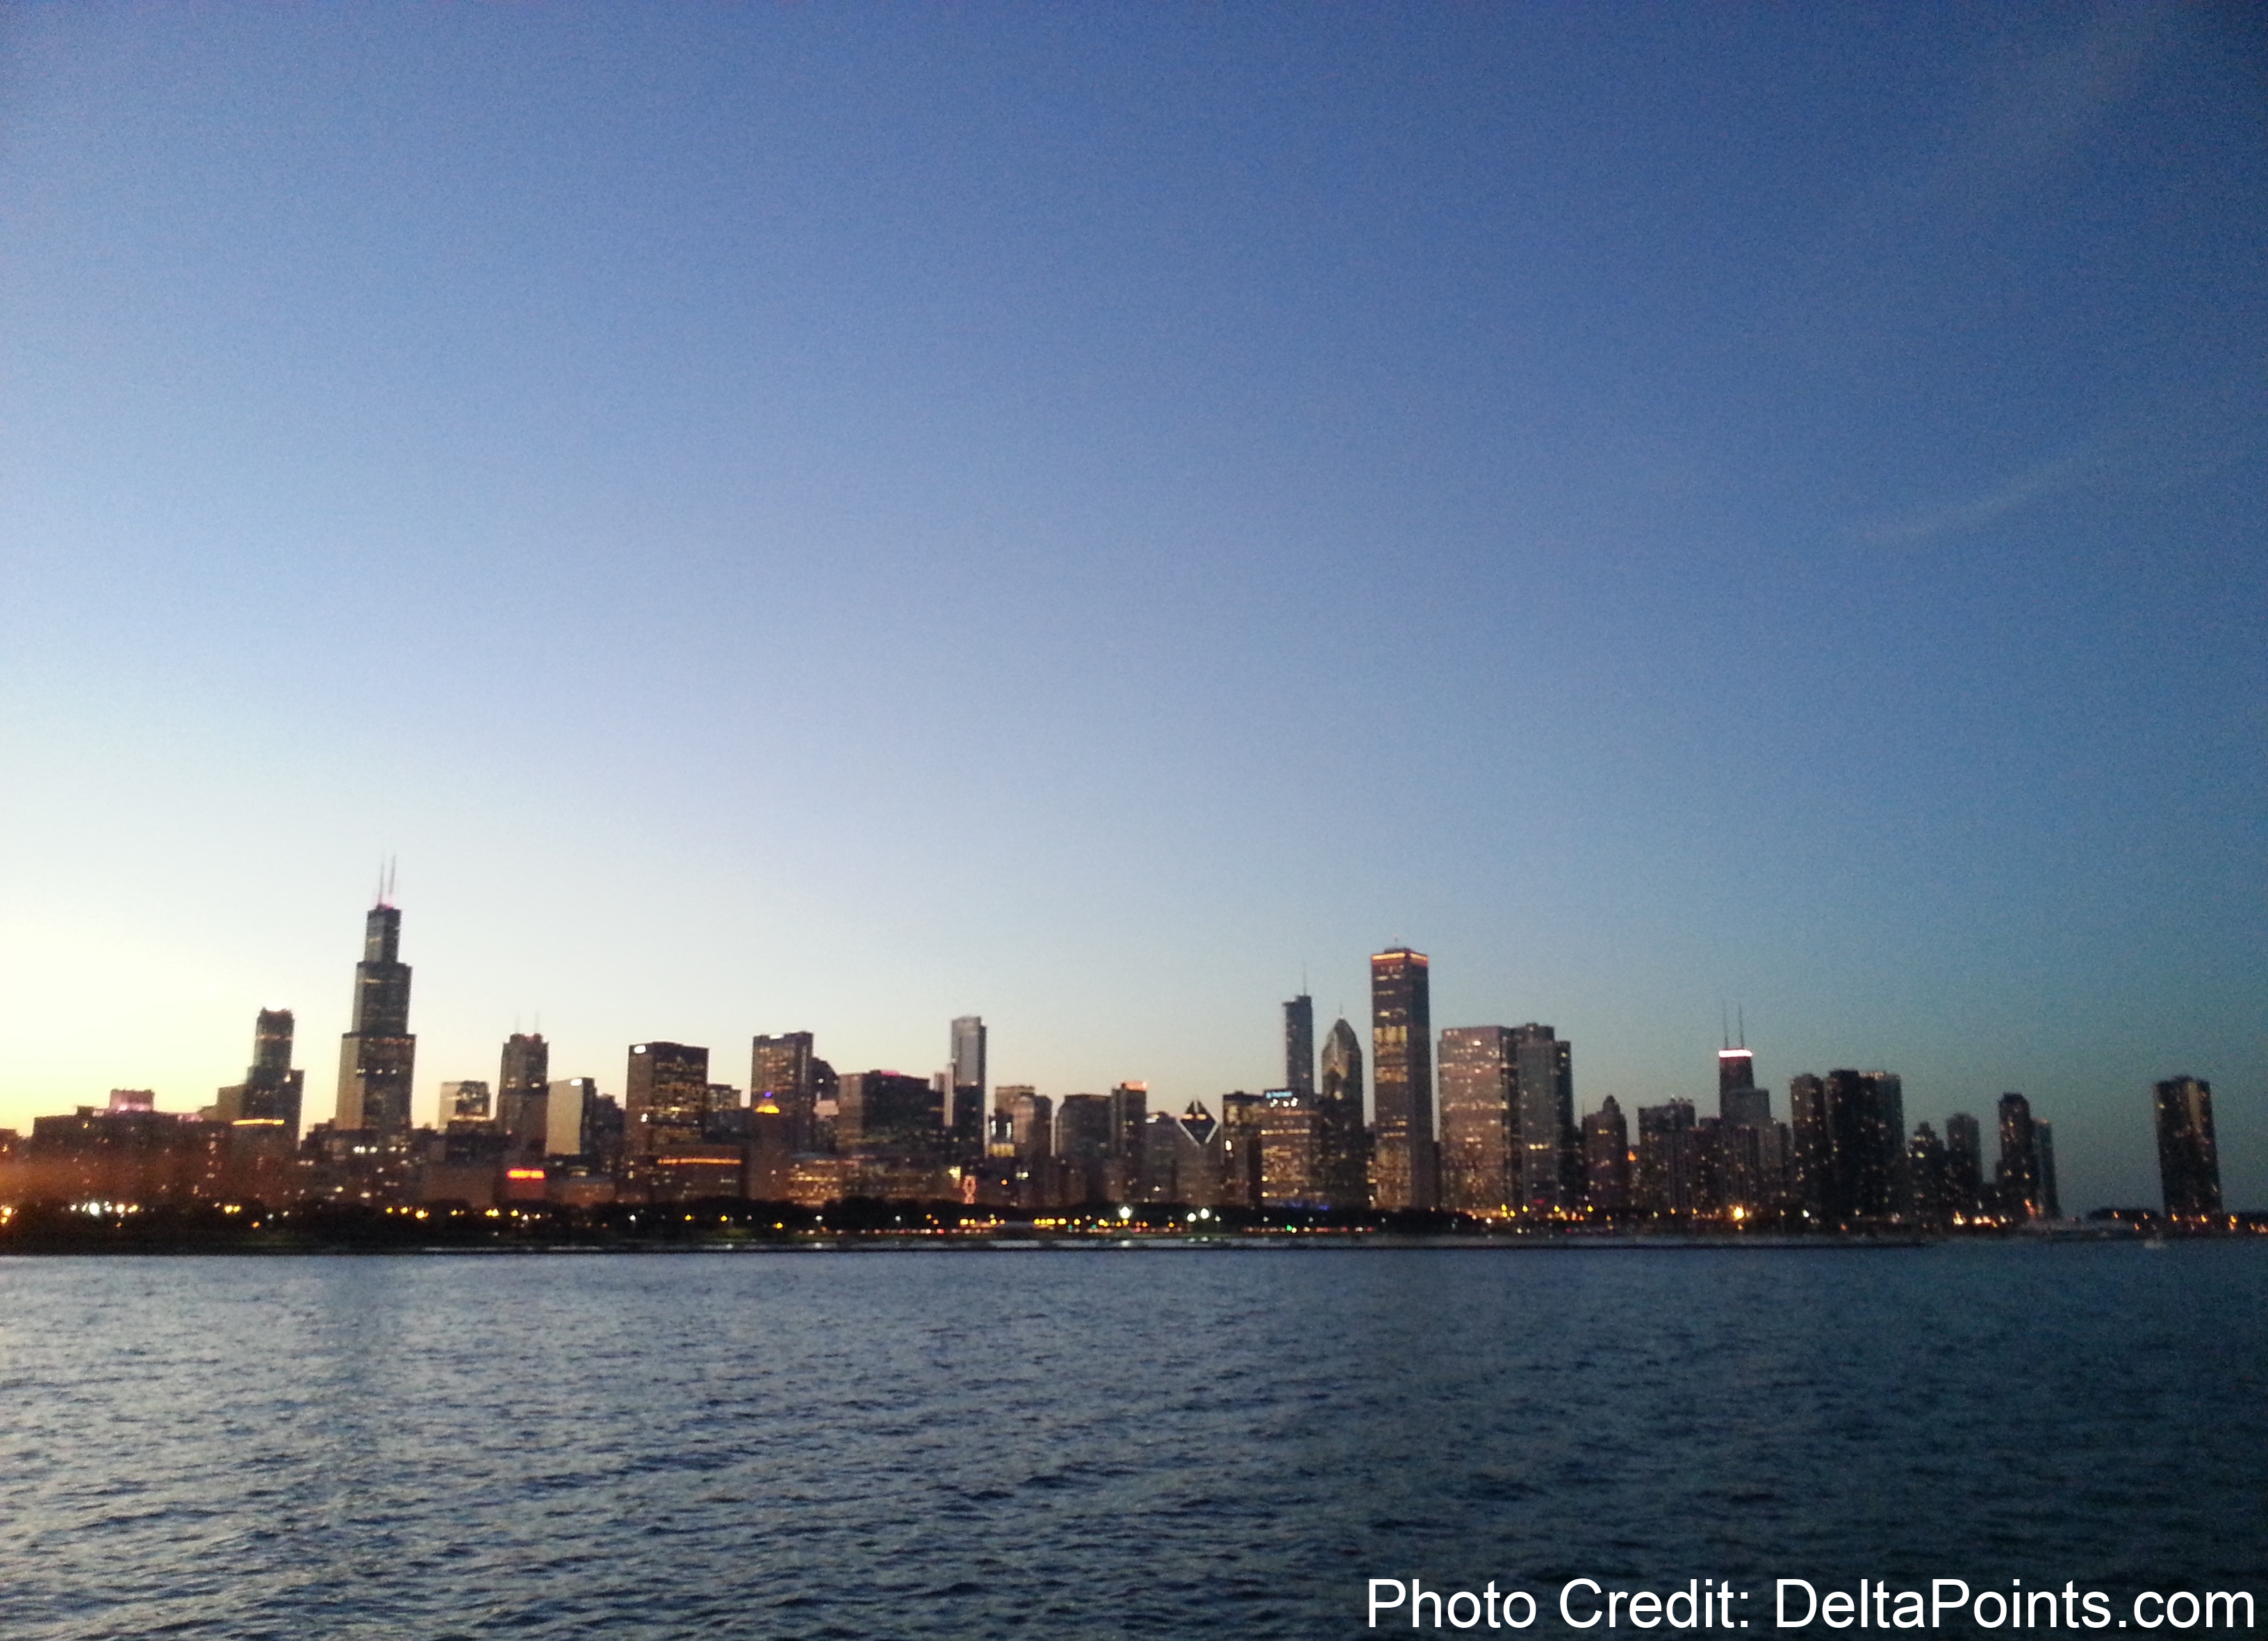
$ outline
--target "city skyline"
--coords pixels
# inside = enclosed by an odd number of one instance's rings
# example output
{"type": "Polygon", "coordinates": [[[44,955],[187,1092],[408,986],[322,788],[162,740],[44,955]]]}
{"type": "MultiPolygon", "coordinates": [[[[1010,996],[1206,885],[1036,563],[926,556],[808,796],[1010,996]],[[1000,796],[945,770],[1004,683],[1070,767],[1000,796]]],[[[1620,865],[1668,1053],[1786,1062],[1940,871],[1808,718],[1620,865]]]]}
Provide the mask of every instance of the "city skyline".
{"type": "MultiPolygon", "coordinates": [[[[1429,957],[1400,943],[1372,957],[1372,1056],[1388,1073],[1365,1080],[1362,1048],[1344,1015],[1331,1025],[1315,1078],[1313,998],[1305,991],[1278,1005],[1281,1082],[1265,1091],[1226,1090],[1187,1103],[1197,1145],[1182,1162],[1212,1191],[1289,1189],[1292,1203],[1555,1217],[1627,1202],[1777,1203],[1775,1181],[1800,1181],[1809,1210],[1867,1220],[1976,1211],[1981,1200],[2029,1219],[2063,1217],[2052,1127],[2019,1091],[1996,1100],[1997,1159],[1987,1180],[1975,1113],[1908,1122],[1900,1074],[1843,1069],[1790,1077],[1782,1122],[1745,1036],[1715,1053],[1716,1110],[1703,1117],[1687,1095],[1638,1107],[1635,1148],[1616,1096],[1578,1100],[1570,1041],[1545,1025],[1433,1027],[1429,957]]],[[[442,1079],[433,1119],[409,1145],[410,966],[400,960],[402,921],[389,867],[365,921],[349,1031],[342,1039],[335,1117],[311,1125],[388,1155],[434,1152],[435,1178],[471,1181],[512,1165],[533,1190],[561,1156],[587,1170],[600,1106],[610,1113],[609,1175],[636,1199],[786,1191],[791,1163],[809,1152],[961,1170],[1013,1153],[1011,1190],[1087,1192],[1090,1203],[1118,1202],[1134,1130],[1170,1118],[1145,1080],[1121,1078],[1109,1095],[989,1082],[987,1023],[976,1014],[951,1019],[945,1066],[925,1077],[883,1069],[837,1071],[807,1031],[752,1034],[747,1086],[712,1080],[710,1048],[656,1040],[630,1044],[619,1095],[592,1077],[551,1079],[549,1040],[516,1029],[504,1041],[495,1095],[487,1079],[442,1079]],[[474,1150],[476,1130],[494,1137],[493,1150],[474,1150]]],[[[223,1125],[252,1119],[244,1166],[268,1169],[299,1136],[304,1071],[293,1068],[294,1015],[266,1007],[256,1017],[253,1067],[202,1114],[223,1125]]],[[[2224,1200],[2209,1083],[2186,1075],[2154,1085],[2152,1115],[2162,1196],[2171,1213],[2219,1215],[2224,1200]]],[[[150,1114],[155,1091],[112,1087],[107,1109],[150,1114]]],[[[945,1174],[921,1186],[918,1170],[891,1190],[960,1192],[945,1174]]],[[[41,1113],[39,1127],[83,1128],[96,1107],[81,1103],[75,1120],[41,1113]]],[[[798,1192],[843,1188],[834,1174],[803,1179],[798,1192]]],[[[307,1163],[343,1155],[311,1134],[307,1163]]]]}
{"type": "Polygon", "coordinates": [[[937,1069],[949,1019],[983,1015],[993,1080],[1094,1093],[1141,1078],[1167,1110],[1279,1076],[1283,998],[1365,1022],[1370,952],[1405,937],[1433,959],[1436,1023],[1547,1023],[1573,1044],[1579,1104],[1714,1106],[1705,1063],[1726,1006],[1745,1007],[1759,1078],[1895,1066],[1908,1111],[1976,1113],[2017,1088],[2042,1102],[2069,1201],[2151,1200],[2149,1087],[2175,1075],[2209,1080],[2230,1200],[2268,1196],[2268,931],[2262,920],[2268,457],[2268,243],[2253,24],[2224,10],[2145,4],[1831,11],[1093,9],[24,10],[10,19],[11,142],[0,168],[0,740],[12,799],[0,809],[0,1125],[139,1086],[188,1107],[242,1079],[254,1010],[293,1010],[311,1119],[329,1110],[330,1049],[352,1027],[336,948],[375,856],[399,854],[416,993],[413,1116],[430,1120],[441,1082],[498,1081],[498,1042],[541,1029],[555,1073],[617,1079],[624,1045],[811,1029],[836,1065],[937,1069]]]}

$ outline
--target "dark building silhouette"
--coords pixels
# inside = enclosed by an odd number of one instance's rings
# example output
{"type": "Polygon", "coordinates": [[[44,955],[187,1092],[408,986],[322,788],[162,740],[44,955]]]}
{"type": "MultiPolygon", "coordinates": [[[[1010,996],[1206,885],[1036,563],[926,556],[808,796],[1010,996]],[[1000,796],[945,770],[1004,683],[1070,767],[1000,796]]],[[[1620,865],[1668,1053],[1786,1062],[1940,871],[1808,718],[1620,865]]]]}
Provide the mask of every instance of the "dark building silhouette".
{"type": "Polygon", "coordinates": [[[497,1115],[506,1138],[508,1152],[515,1158],[539,1158],[544,1154],[549,1128],[548,1107],[549,1085],[548,1045],[541,1034],[515,1033],[503,1045],[497,1093],[497,1115]]]}
{"type": "Polygon", "coordinates": [[[1117,1150],[1114,1104],[1110,1096],[1091,1093],[1066,1094],[1058,1104],[1054,1121],[1054,1151],[1058,1162],[1064,1202],[1067,1205],[1098,1205],[1115,1201],[1115,1171],[1112,1166],[1117,1150]]]}
{"type": "Polygon", "coordinates": [[[1304,992],[1284,1004],[1285,1088],[1296,1095],[1312,1095],[1315,1091],[1315,1050],[1313,1001],[1304,992]]]}
{"type": "Polygon", "coordinates": [[[1219,1137],[1219,1186],[1212,1205],[1255,1209],[1261,1205],[1263,1178],[1263,1126],[1266,1096],[1240,1090],[1224,1093],[1219,1137]]]}
{"type": "Polygon", "coordinates": [[[954,1018],[950,1027],[950,1061],[951,1091],[947,1119],[952,1136],[951,1149],[955,1160],[966,1163],[978,1159],[983,1155],[987,1079],[987,1030],[980,1016],[954,1018]]]}
{"type": "Polygon", "coordinates": [[[1658,1218],[1687,1217],[1697,1211],[1691,1136],[1697,1123],[1692,1101],[1675,1099],[1660,1105],[1639,1108],[1636,1174],[1633,1184],[1634,1206],[1639,1213],[1658,1218]]]}
{"type": "Polygon", "coordinates": [[[1890,1073],[1837,1069],[1824,1078],[1824,1122],[1828,1148],[1824,1212],[1828,1220],[1838,1222],[1892,1218],[1904,1211],[1904,1137],[1901,1080],[1890,1073]]]}
{"type": "Polygon", "coordinates": [[[2154,1113],[2165,1212],[2172,1218],[2216,1218],[2224,1212],[2209,1082],[2183,1074],[2154,1085],[2154,1113]]]}
{"type": "Polygon", "coordinates": [[[1114,1087],[1109,1096],[1112,1115],[1111,1199],[1123,1203],[1140,1199],[1143,1195],[1144,1130],[1148,1119],[1146,1083],[1124,1080],[1114,1087]]]}
{"type": "Polygon", "coordinates": [[[1792,1192],[1798,1207],[1815,1223],[1823,1223],[1835,1217],[1837,1193],[1828,1112],[1826,1082],[1814,1074],[1800,1074],[1792,1078],[1789,1086],[1792,1192]]]}
{"type": "Polygon", "coordinates": [[[277,1123],[289,1144],[296,1145],[300,1136],[305,1072],[291,1067],[295,1016],[288,1010],[261,1010],[256,1019],[253,1061],[243,1083],[219,1090],[215,1115],[222,1122],[245,1121],[277,1123]]]}
{"type": "Polygon", "coordinates": [[[2061,1214],[2054,1153],[2052,1126],[2050,1122],[2036,1119],[2034,1124],[2035,1141],[2039,1169],[2040,1200],[2043,1215],[2051,1219],[2061,1218],[2061,1214]]]}
{"type": "Polygon", "coordinates": [[[1147,1198],[1152,1202],[1206,1209],[1219,1204],[1226,1138],[1221,1126],[1201,1101],[1191,1101],[1179,1117],[1161,1112],[1152,1118],[1145,1129],[1145,1174],[1147,1198]]]}
{"type": "Polygon", "coordinates": [[[1441,1032],[1439,1049],[1440,1206],[1461,1212],[1502,1215],[1523,1204],[1518,1144],[1518,1087],[1513,1031],[1501,1026],[1447,1028],[1441,1032]]]}
{"type": "Polygon", "coordinates": [[[1593,1212],[1610,1218],[1624,1215],[1631,1207],[1630,1145],[1627,1122],[1616,1100],[1609,1094],[1596,1111],[1585,1117],[1582,1126],[1587,1201],[1593,1212]]]}
{"type": "Polygon", "coordinates": [[[1718,1116],[1725,1124],[1761,1130],[1771,1122],[1770,1091],[1758,1087],[1754,1079],[1754,1056],[1744,1045],[1720,1049],[1718,1058],[1719,1104],[1718,1116]]]}
{"type": "Polygon", "coordinates": [[[1945,1144],[1946,1187],[1949,1211],[1966,1222],[1978,1218],[1984,1211],[1983,1158],[1980,1125],[1973,1115],[1957,1112],[1947,1119],[1945,1144]]]}
{"type": "Polygon", "coordinates": [[[1322,1197],[1329,1208],[1357,1211],[1370,1207],[1368,1137],[1364,1120],[1364,1060],[1357,1034],[1344,1018],[1336,1020],[1323,1047],[1315,1101],[1318,1185],[1322,1197]]]}
{"type": "Polygon", "coordinates": [[[1374,1113],[1374,1159],[1377,1206],[1388,1211],[1433,1208],[1438,1201],[1430,1013],[1429,959],[1410,949],[1401,946],[1372,956],[1373,1032],[1372,1067],[1374,1113]]]}
{"type": "Polygon", "coordinates": [[[2035,1128],[2028,1099],[2019,1092],[2004,1093],[1998,1103],[1999,1155],[1995,1172],[1995,1187],[2000,1215],[2014,1222],[2039,1218],[2043,1210],[2040,1166],[2035,1128]]]}
{"type": "Polygon", "coordinates": [[[401,913],[383,898],[366,916],[364,957],[357,965],[350,1030],[342,1035],[335,1125],[339,1130],[369,1132],[385,1147],[407,1144],[410,1130],[416,1039],[409,1031],[411,969],[399,960],[401,913]]]}

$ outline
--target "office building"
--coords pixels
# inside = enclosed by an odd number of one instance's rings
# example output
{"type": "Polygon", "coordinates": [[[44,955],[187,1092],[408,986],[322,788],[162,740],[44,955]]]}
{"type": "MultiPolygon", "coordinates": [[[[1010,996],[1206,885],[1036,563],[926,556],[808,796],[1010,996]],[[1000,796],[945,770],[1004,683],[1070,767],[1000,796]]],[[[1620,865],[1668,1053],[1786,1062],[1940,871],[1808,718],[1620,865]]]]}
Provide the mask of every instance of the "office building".
{"type": "Polygon", "coordinates": [[[1573,1101],[1571,1042],[1557,1039],[1551,1026],[1529,1023],[1511,1031],[1517,1129],[1519,1207],[1525,1212],[1545,1215],[1579,1211],[1582,1203],[1583,1178],[1573,1101]]]}
{"type": "Polygon", "coordinates": [[[555,1157],[588,1157],[596,1153],[588,1131],[592,1104],[597,1093],[595,1081],[585,1077],[552,1080],[548,1085],[545,1102],[546,1129],[543,1142],[544,1155],[555,1157]]]}
{"type": "Polygon", "coordinates": [[[1406,947],[1395,947],[1372,957],[1373,1043],[1372,1056],[1376,1204],[1386,1211],[1432,1210],[1438,1203],[1430,1013],[1429,959],[1406,947]]]}
{"type": "Polygon", "coordinates": [[[485,1125],[491,1122],[493,1112],[493,1100],[490,1084],[486,1080],[468,1079],[444,1082],[439,1085],[440,1115],[445,1126],[453,1128],[461,1125],[485,1125]]]}
{"type": "Polygon", "coordinates": [[[1335,1021],[1322,1049],[1315,1103],[1318,1188],[1326,1206],[1355,1212],[1369,1208],[1369,1137],[1365,1121],[1364,1057],[1355,1029],[1343,1018],[1335,1021]]]}
{"type": "Polygon", "coordinates": [[[1147,1084],[1140,1081],[1123,1081],[1110,1093],[1113,1136],[1111,1199],[1122,1203],[1141,1200],[1143,1193],[1142,1174],[1144,1132],[1147,1121],[1147,1084]]]}
{"type": "Polygon", "coordinates": [[[1674,1100],[1657,1106],[1639,1107],[1635,1176],[1632,1184],[1633,1206],[1638,1213],[1656,1218],[1685,1218],[1696,1212],[1692,1146],[1688,1137],[1696,1127],[1696,1110],[1690,1100],[1674,1100]]]}
{"type": "Polygon", "coordinates": [[[1440,1121],[1440,1206],[1452,1211],[1483,1215],[1506,1215],[1525,1203],[1519,1144],[1519,1105],[1513,1032],[1502,1026],[1447,1028],[1440,1033],[1439,1056],[1440,1121]]]}
{"type": "Polygon", "coordinates": [[[950,1070],[951,1089],[947,1119],[952,1133],[951,1151],[955,1160],[965,1162],[978,1159],[983,1153],[987,1081],[987,1031],[980,1016],[954,1018],[950,1027],[950,1070]]]}
{"type": "Polygon", "coordinates": [[[503,1044],[497,1093],[497,1116],[506,1137],[508,1153],[516,1159],[539,1158],[545,1153],[549,1127],[547,1107],[549,1083],[548,1046],[541,1034],[514,1033],[503,1044]]]}
{"type": "Polygon", "coordinates": [[[784,1122],[792,1152],[803,1152],[818,1149],[816,1136],[817,1072],[813,1033],[797,1032],[776,1035],[755,1035],[753,1040],[749,1088],[752,1103],[770,1098],[784,1122]]]}
{"type": "Polygon", "coordinates": [[[1315,1052],[1313,999],[1304,992],[1284,1004],[1285,1089],[1297,1095],[1312,1095],[1315,1091],[1315,1052]]]}
{"type": "Polygon", "coordinates": [[[2001,1095],[1998,1106],[1999,1155],[1995,1172],[1995,1187],[2000,1217],[2018,1223],[2042,1216],[2043,1204],[2040,1187],[2040,1170],[2035,1127],[2027,1097],[2013,1090],[2001,1095]]]}
{"type": "Polygon", "coordinates": [[[1598,1110],[1586,1116],[1582,1125],[1587,1201],[1591,1212],[1609,1218],[1618,1218],[1631,1208],[1630,1146],[1627,1122],[1616,1097],[1608,1095],[1598,1110]]]}
{"type": "Polygon", "coordinates": [[[629,1050],[624,1102],[625,1146],[631,1165],[674,1151],[697,1151],[703,1147],[709,1100],[708,1049],[665,1041],[635,1044],[629,1050]]]}
{"type": "Polygon", "coordinates": [[[1926,1121],[1918,1126],[1907,1145],[1908,1171],[1911,1211],[1916,1222],[1925,1229],[1939,1230],[1949,1227],[1954,1217],[1954,1199],[1948,1152],[1926,1121]]]}
{"type": "Polygon", "coordinates": [[[1771,1122],[1770,1091],[1757,1086],[1754,1078],[1754,1054],[1744,1046],[1723,1048],[1718,1056],[1719,1117],[1727,1125],[1761,1129],[1771,1122]]]}
{"type": "Polygon", "coordinates": [[[1260,1201],[1263,1206],[1314,1208],[1329,1206],[1322,1189],[1317,1114],[1314,1096],[1288,1088],[1266,1092],[1259,1115],[1261,1161],[1260,1201]]]}
{"type": "Polygon", "coordinates": [[[1812,1073],[1793,1077],[1789,1083],[1791,1194],[1798,1208],[1815,1224],[1825,1224],[1831,1217],[1836,1194],[1824,1080],[1812,1073]]]}
{"type": "Polygon", "coordinates": [[[2174,1219],[2218,1218],[2224,1212],[2210,1084],[2192,1076],[2183,1075],[2154,1084],[2154,1113],[2165,1212],[2174,1219]]]}
{"type": "Polygon", "coordinates": [[[1063,1202],[1067,1205],[1098,1205],[1115,1201],[1116,1170],[1112,1167],[1117,1146],[1113,1098],[1091,1093],[1065,1095],[1057,1106],[1054,1120],[1053,1145],[1060,1173],[1063,1202]]]}
{"type": "Polygon", "coordinates": [[[416,1040],[409,1030],[411,968],[399,960],[401,915],[384,894],[366,916],[364,955],[357,968],[350,1030],[342,1034],[335,1125],[339,1130],[368,1132],[383,1148],[406,1145],[411,1130],[411,1100],[416,1040]]]}
{"type": "Polygon", "coordinates": [[[1179,1117],[1161,1112],[1152,1118],[1145,1130],[1145,1174],[1148,1200],[1194,1209],[1218,1206],[1225,1139],[1221,1126],[1201,1101],[1191,1101],[1179,1117]]]}
{"type": "Polygon", "coordinates": [[[219,1090],[214,1115],[221,1122],[249,1121],[278,1123],[289,1144],[295,1146],[299,1140],[305,1073],[291,1067],[295,1018],[289,1009],[261,1010],[257,1016],[253,1061],[243,1083],[219,1090]]]}

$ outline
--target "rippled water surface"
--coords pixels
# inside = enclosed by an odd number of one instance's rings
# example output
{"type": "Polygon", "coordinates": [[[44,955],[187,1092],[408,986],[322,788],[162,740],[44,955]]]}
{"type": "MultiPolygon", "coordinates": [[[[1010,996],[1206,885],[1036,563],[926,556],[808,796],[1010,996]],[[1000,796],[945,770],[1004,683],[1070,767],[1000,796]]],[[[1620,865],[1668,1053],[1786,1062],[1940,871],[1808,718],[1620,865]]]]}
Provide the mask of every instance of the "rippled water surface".
{"type": "Polygon", "coordinates": [[[151,1636],[1314,1637],[1361,1632],[1366,1577],[1552,1590],[1575,1575],[1669,1586],[1696,1577],[2245,1585],[2268,1596],[2268,1249],[2204,1246],[1970,1246],[1881,1251],[1188,1250],[0,1261],[0,1634],[19,1638],[151,1636]]]}

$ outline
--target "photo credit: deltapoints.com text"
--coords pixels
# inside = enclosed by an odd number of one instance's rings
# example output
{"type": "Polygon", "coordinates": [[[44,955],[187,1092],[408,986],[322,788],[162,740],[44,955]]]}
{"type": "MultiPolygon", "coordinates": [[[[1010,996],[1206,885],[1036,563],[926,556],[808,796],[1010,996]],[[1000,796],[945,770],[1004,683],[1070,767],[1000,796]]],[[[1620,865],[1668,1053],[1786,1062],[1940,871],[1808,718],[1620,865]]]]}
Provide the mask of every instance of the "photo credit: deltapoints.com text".
{"type": "Polygon", "coordinates": [[[1419,1578],[1368,1578],[1364,1603],[1370,1628],[1430,1630],[2251,1630],[2256,1623],[2256,1599],[2250,1591],[2143,1590],[2128,1594],[2012,1579],[2003,1584],[1942,1577],[1914,1588],[1877,1579],[1830,1584],[1794,1578],[1740,1581],[1698,1577],[1666,1590],[1580,1577],[1542,1594],[1491,1581],[1479,1589],[1433,1587],[1419,1578]]]}

